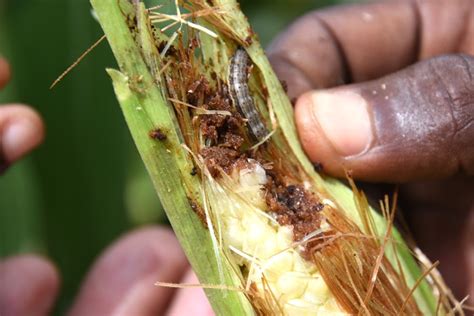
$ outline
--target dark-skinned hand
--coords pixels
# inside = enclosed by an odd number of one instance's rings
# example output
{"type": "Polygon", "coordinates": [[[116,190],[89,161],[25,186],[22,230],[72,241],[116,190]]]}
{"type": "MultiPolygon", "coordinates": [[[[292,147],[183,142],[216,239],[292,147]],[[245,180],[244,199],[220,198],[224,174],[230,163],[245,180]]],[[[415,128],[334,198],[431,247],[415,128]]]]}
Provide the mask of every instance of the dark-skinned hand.
{"type": "MultiPolygon", "coordinates": [[[[277,73],[288,85],[290,97],[297,97],[295,116],[302,145],[311,160],[322,164],[325,174],[342,177],[349,170],[356,179],[378,183],[400,183],[400,203],[420,247],[433,260],[441,260],[440,269],[457,296],[474,295],[474,70],[474,0],[395,0],[338,7],[313,12],[299,19],[274,41],[268,52],[277,73]]],[[[211,311],[201,290],[191,289],[175,291],[152,286],[155,281],[196,282],[172,233],[163,228],[151,227],[128,234],[106,250],[91,269],[71,310],[71,315],[151,315],[156,313],[210,315],[211,311]]],[[[59,287],[58,273],[46,259],[26,255],[7,259],[0,263],[0,315],[47,315],[59,287]]],[[[0,110],[0,141],[7,164],[12,163],[39,143],[42,138],[42,124],[36,113],[22,106],[2,106],[0,110]],[[13,134],[29,136],[8,138],[8,127],[13,122],[25,122],[25,128],[13,134]]],[[[5,62],[0,62],[0,83],[4,84],[7,79],[5,62]]]]}
{"type": "Polygon", "coordinates": [[[459,299],[474,291],[474,56],[474,0],[399,0],[337,7],[311,13],[298,20],[274,41],[269,50],[270,58],[278,75],[287,82],[291,98],[301,96],[296,103],[295,114],[298,131],[302,145],[311,160],[322,164],[326,173],[343,178],[347,170],[357,179],[373,182],[400,183],[400,203],[420,247],[433,260],[441,260],[440,269],[459,299]]]}

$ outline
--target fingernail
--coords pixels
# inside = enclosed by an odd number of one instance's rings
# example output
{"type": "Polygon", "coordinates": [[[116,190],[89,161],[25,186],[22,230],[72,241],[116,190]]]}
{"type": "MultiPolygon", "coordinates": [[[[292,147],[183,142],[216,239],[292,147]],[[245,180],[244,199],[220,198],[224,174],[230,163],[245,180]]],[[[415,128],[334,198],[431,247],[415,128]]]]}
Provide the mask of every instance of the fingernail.
{"type": "Polygon", "coordinates": [[[344,157],[352,156],[361,154],[366,151],[369,147],[373,138],[373,132],[367,102],[358,93],[346,91],[334,92],[317,91],[313,93],[311,97],[312,103],[312,112],[319,125],[326,137],[338,154],[344,157]]]}
{"type": "Polygon", "coordinates": [[[35,126],[28,120],[19,120],[13,122],[6,126],[3,132],[2,139],[2,150],[5,157],[4,158],[5,160],[10,162],[18,159],[32,149],[36,143],[35,139],[37,138],[35,134],[36,132],[35,126]]]}

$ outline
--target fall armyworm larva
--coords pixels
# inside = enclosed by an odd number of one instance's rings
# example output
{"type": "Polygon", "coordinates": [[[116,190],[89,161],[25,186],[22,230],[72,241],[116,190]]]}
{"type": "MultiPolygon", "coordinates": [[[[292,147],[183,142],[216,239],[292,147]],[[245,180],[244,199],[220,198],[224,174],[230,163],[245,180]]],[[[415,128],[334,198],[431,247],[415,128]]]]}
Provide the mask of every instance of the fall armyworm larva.
{"type": "Polygon", "coordinates": [[[248,127],[255,138],[260,141],[267,136],[268,132],[256,108],[248,86],[249,68],[251,61],[245,49],[239,47],[236,51],[231,60],[228,79],[230,94],[234,105],[238,110],[247,120],[248,127]]]}

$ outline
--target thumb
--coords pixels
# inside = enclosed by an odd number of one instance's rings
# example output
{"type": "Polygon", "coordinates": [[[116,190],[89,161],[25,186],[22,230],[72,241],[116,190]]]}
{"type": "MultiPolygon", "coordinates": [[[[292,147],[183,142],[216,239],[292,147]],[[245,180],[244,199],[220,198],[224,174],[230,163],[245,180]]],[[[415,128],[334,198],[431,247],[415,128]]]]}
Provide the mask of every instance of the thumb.
{"type": "Polygon", "coordinates": [[[465,55],[451,55],[434,58],[414,65],[401,71],[374,81],[306,93],[297,100],[295,112],[297,127],[302,145],[311,160],[322,164],[326,173],[342,177],[348,170],[357,179],[370,181],[399,182],[446,177],[461,171],[473,175],[474,169],[474,57],[465,55]]]}

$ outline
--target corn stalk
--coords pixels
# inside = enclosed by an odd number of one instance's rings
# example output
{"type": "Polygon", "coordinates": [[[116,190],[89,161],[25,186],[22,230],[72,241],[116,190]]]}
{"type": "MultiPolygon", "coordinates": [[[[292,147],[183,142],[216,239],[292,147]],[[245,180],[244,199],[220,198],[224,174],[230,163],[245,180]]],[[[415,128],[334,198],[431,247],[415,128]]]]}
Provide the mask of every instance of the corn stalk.
{"type": "Polygon", "coordinates": [[[349,188],[337,180],[320,176],[306,157],[299,143],[294,125],[292,107],[262,48],[235,0],[200,0],[176,1],[176,14],[171,15],[160,12],[160,7],[146,9],[140,1],[116,0],[90,0],[121,70],[108,69],[119,102],[130,131],[176,234],[196,274],[203,286],[217,315],[290,314],[421,314],[425,315],[444,314],[452,309],[454,302],[433,266],[422,257],[414,255],[392,224],[396,204],[383,201],[381,216],[369,206],[363,194],[354,187],[349,188]],[[230,95],[229,66],[237,49],[245,49],[253,66],[248,79],[249,89],[259,116],[269,133],[265,139],[254,139],[248,129],[250,123],[236,109],[237,100],[230,95]],[[303,213],[312,220],[296,220],[303,213]],[[240,122],[242,127],[235,127],[235,122],[240,122]]]}

